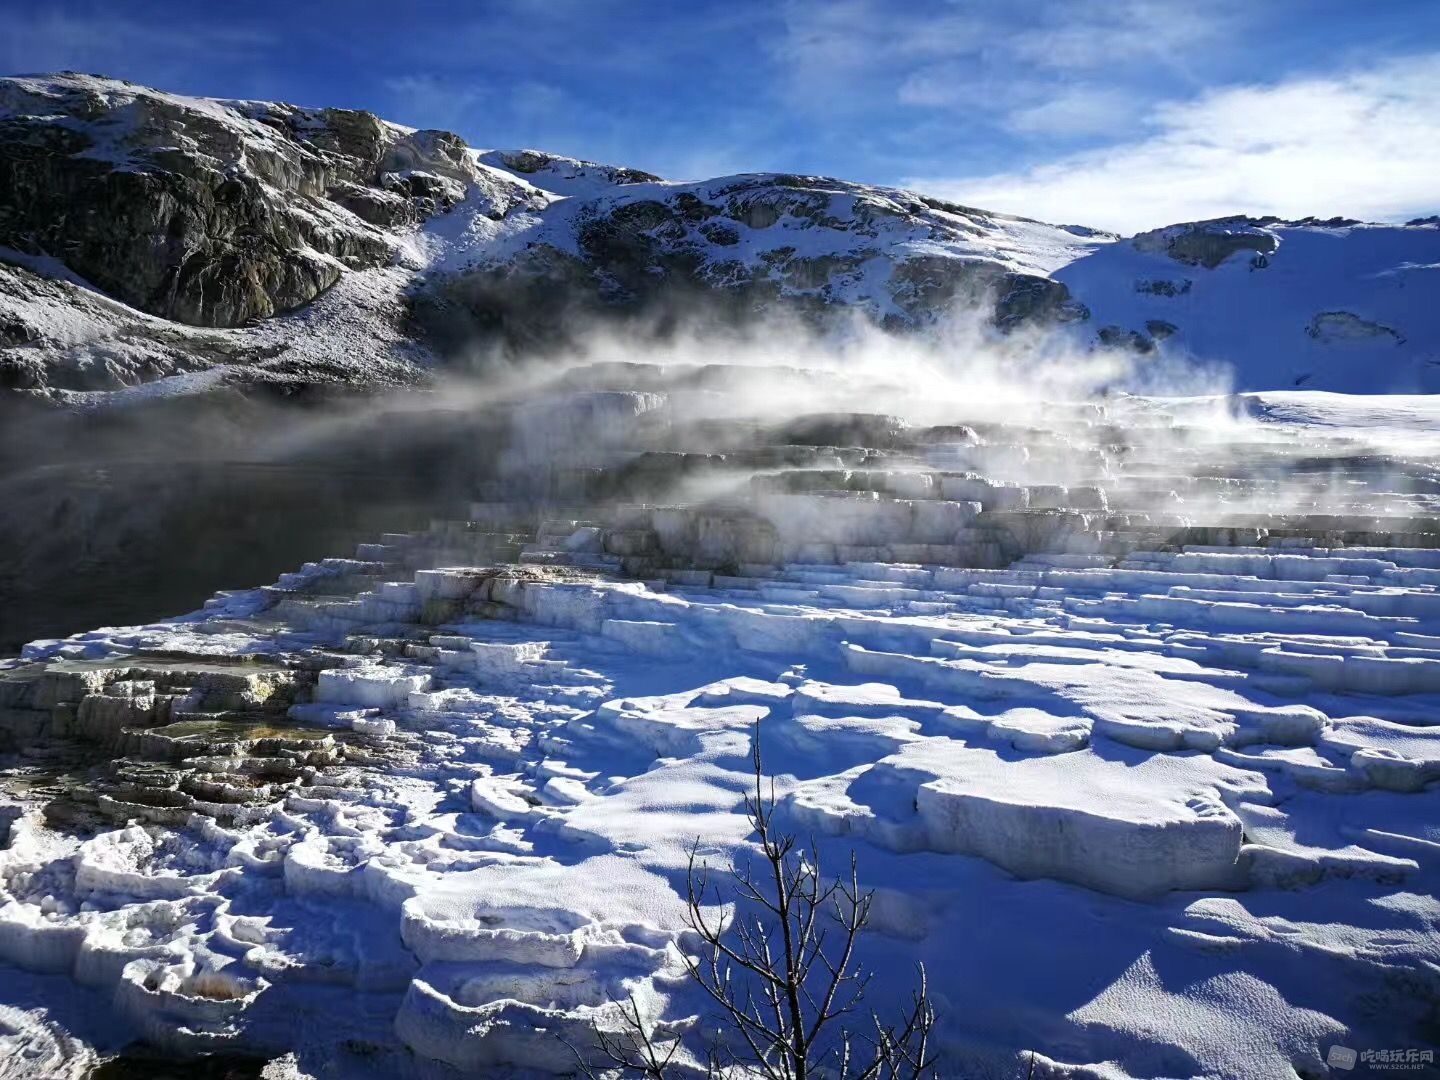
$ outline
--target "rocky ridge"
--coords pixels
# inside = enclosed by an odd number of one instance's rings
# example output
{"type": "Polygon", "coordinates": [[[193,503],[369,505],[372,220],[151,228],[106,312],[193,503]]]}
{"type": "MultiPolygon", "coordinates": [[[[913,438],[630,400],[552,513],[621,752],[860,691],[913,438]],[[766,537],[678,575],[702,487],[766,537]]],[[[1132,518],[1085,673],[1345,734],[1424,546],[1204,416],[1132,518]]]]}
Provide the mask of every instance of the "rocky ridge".
{"type": "MultiPolygon", "coordinates": [[[[452,133],[406,129],[359,111],[182,97],[91,75],[0,79],[0,249],[8,249],[0,298],[0,382],[51,397],[75,391],[110,390],[223,367],[222,381],[283,378],[296,358],[270,363],[273,354],[309,351],[306,320],[284,319],[345,279],[389,313],[379,321],[414,339],[413,304],[432,347],[473,345],[477,333],[525,342],[571,316],[645,311],[672,294],[693,305],[710,298],[739,316],[784,306],[813,317],[860,312],[889,327],[912,328],[930,323],[954,302],[995,303],[999,325],[1084,314],[1045,273],[1074,251],[1078,238],[1062,230],[842,181],[762,174],[692,185],[664,183],[649,173],[531,152],[475,151],[452,133]],[[188,333],[190,327],[232,331],[228,336],[188,333]],[[84,295],[87,286],[120,306],[84,295]]],[[[393,361],[419,375],[427,359],[382,345],[352,354],[347,371],[307,372],[297,377],[382,384],[393,361]]]]}
{"type": "Polygon", "coordinates": [[[359,111],[176,96],[108,78],[71,74],[0,79],[0,384],[50,402],[152,384],[162,393],[208,391],[221,384],[384,385],[426,379],[437,364],[497,343],[517,350],[567,343],[599,321],[637,315],[648,328],[680,318],[736,321],[780,312],[821,328],[858,318],[894,332],[922,332],[960,311],[974,311],[999,334],[1025,326],[1057,329],[1077,345],[1231,362],[1241,388],[1430,389],[1439,331],[1431,305],[1417,304],[1440,261],[1440,226],[1425,218],[1403,227],[1242,217],[1172,226],[1126,240],[1078,226],[1053,226],[891,189],[827,178],[761,172],[680,184],[646,172],[534,151],[475,150],[450,132],[410,130],[359,111]],[[318,324],[344,326],[345,348],[327,348],[310,309],[326,298],[318,324]]]}
{"type": "MultiPolygon", "coordinates": [[[[54,78],[0,80],[0,246],[60,259],[70,270],[134,308],[188,325],[229,327],[295,309],[334,284],[345,270],[382,266],[393,256],[394,238],[385,231],[418,222],[463,200],[480,179],[464,142],[446,132],[407,130],[360,111],[180,97],[113,80],[71,74],[54,78]]],[[[490,189],[503,207],[528,196],[523,189],[491,180],[490,189]]]]}

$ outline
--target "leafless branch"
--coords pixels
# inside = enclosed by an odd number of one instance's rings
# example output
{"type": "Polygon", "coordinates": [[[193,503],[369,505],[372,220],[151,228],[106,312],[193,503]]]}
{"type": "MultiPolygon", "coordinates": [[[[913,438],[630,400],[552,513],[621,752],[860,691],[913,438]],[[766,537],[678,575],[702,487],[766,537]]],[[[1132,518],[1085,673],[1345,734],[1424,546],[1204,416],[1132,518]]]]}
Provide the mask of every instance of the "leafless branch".
{"type": "MultiPolygon", "coordinates": [[[[744,805],[758,843],[759,874],[744,864],[727,875],[735,910],[730,925],[705,913],[709,896],[719,905],[725,898],[692,846],[687,869],[687,923],[701,943],[700,955],[684,959],[689,978],[710,999],[731,1039],[706,1045],[699,1065],[685,1064],[684,1075],[720,1080],[738,1071],[774,1080],[932,1080],[937,1076],[932,1043],[936,1018],[923,965],[908,1013],[889,1023],[872,1010],[860,1028],[849,1026],[860,1013],[870,974],[857,967],[856,949],[871,916],[873,894],[860,888],[857,861],[852,851],[848,875],[825,882],[815,842],[802,849],[795,835],[777,831],[773,820],[777,801],[774,778],[764,776],[758,723],[752,749],[754,788],[744,805]]],[[[577,1054],[581,1073],[590,1080],[616,1071],[653,1080],[679,1080],[682,1041],[677,1035],[658,1042],[633,998],[621,1007],[623,1032],[598,1034],[599,1065],[577,1054]]]]}

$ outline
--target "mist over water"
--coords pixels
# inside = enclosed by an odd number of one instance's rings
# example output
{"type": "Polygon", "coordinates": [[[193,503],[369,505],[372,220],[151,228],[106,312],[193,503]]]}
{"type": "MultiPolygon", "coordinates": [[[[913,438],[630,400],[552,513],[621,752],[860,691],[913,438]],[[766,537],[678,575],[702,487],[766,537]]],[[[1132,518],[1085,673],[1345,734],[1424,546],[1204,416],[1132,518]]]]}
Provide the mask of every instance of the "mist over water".
{"type": "MultiPolygon", "coordinates": [[[[1405,579],[1440,572],[1389,551],[1433,530],[1439,436],[1397,406],[1395,424],[1347,428],[1321,395],[1233,395],[1224,369],[1170,354],[1081,347],[1066,331],[998,333],[976,315],[906,338],[855,321],[821,331],[789,320],[596,324],[555,346],[473,346],[419,389],[277,396],[248,387],[87,412],[14,413],[0,431],[0,656],[32,640],[181,616],[220,590],[260,587],[309,561],[354,554],[171,625],[36,647],[10,669],[14,687],[75,665],[113,680],[68,712],[116,716],[124,744],[86,743],[83,776],[44,794],[45,859],[76,820],[102,823],[84,844],[136,882],[169,881],[179,856],[205,868],[231,857],[209,838],[264,853],[280,821],[285,854],[225,885],[270,943],[204,978],[241,1003],[263,988],[244,1034],[292,1025],[314,999],[310,971],[335,977],[329,941],[357,942],[356,981],[397,957],[395,982],[372,990],[407,1055],[467,1063],[477,1042],[531,1067],[537,1026],[589,1023],[550,979],[599,995],[646,984],[648,968],[575,954],[576,968],[551,967],[556,942],[590,937],[608,959],[631,892],[617,865],[644,867],[642,957],[679,922],[655,913],[681,844],[705,829],[749,830],[725,812],[751,778],[741,725],[765,719],[767,768],[796,784],[785,811],[839,854],[859,847],[886,899],[874,954],[883,996],[907,985],[913,957],[992,956],[977,970],[1011,972],[1022,1005],[1034,981],[1003,942],[1090,933],[1110,979],[1186,915],[1177,904],[1133,902],[1173,890],[1230,905],[1243,888],[1328,872],[1303,820],[1301,853],[1253,844],[1213,790],[1223,739],[1319,739],[1351,718],[1311,707],[1399,675],[1422,683],[1410,656],[1435,638],[1404,631],[1389,645],[1343,646],[1419,596],[1405,579]],[[295,680],[250,714],[170,711],[157,729],[123,727],[159,686],[171,711],[217,670],[227,678],[295,680]],[[268,987],[244,972],[257,956],[284,957],[299,977],[268,987]],[[542,952],[468,953],[470,927],[542,952]],[[947,797],[989,807],[962,841],[961,812],[918,809],[947,797]],[[456,1021],[453,1042],[414,1022],[417,1002],[456,1021]],[[475,1034],[478,1010],[546,1017],[475,1034]],[[938,876],[968,905],[959,918],[928,889],[938,876]],[[388,881],[402,920],[360,881],[388,881]],[[1105,916],[1105,892],[1128,897],[1123,919],[1105,916]],[[1306,678],[1328,694],[1291,703],[1306,678]]],[[[1089,969],[1071,972],[1046,1037],[1065,1047],[1109,1026],[1153,1048],[1157,1029],[1123,1003],[1097,1021],[1074,1014],[1101,986],[1089,969]]],[[[992,986],[937,964],[948,1031],[983,1033],[992,986]]],[[[176,946],[116,970],[117,984],[208,962],[206,935],[180,915],[176,946]]],[[[1007,1031],[972,1053],[1008,1076],[1020,1037],[1007,1031]]],[[[1275,800],[1254,771],[1261,826],[1275,830],[1275,800]]],[[[1174,1013],[1162,1036],[1188,1039],[1190,1015],[1174,1013]]],[[[89,919],[94,892],[55,919],[89,919]]],[[[678,993],[663,1014],[690,1015],[678,993]]]]}
{"type": "MultiPolygon", "coordinates": [[[[0,434],[0,547],[10,553],[0,574],[0,650],[11,652],[30,639],[191,611],[219,588],[254,587],[307,560],[350,553],[357,542],[468,514],[471,501],[487,498],[527,504],[538,521],[548,505],[584,501],[561,474],[624,469],[646,450],[710,455],[702,467],[615,493],[617,497],[683,504],[738,498],[766,468],[752,451],[781,442],[900,447],[908,430],[956,426],[955,445],[908,466],[899,454],[885,468],[971,469],[1012,484],[1076,485],[1112,482],[1106,462],[1138,445],[1173,471],[1219,469],[1231,446],[1278,438],[1230,397],[1226,370],[1170,353],[1086,348],[1063,329],[998,332],[976,312],[960,312],[924,335],[896,336],[857,318],[818,328],[784,316],[684,319],[671,310],[662,318],[592,321],[542,345],[501,348],[474,338],[422,389],[380,393],[324,392],[288,398],[234,388],[83,413],[10,409],[0,434]]],[[[1320,469],[1311,494],[1292,496],[1313,508],[1329,495],[1320,469]]]]}

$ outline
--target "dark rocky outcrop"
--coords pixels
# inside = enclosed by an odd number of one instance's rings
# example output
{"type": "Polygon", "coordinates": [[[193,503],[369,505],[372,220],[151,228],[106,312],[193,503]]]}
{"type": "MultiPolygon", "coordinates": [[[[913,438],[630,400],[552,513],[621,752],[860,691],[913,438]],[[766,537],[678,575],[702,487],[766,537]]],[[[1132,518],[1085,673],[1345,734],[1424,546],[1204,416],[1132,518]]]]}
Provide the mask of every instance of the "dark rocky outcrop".
{"type": "Polygon", "coordinates": [[[1123,349],[1142,354],[1148,354],[1155,350],[1154,340],[1139,332],[1114,325],[1107,325],[1100,328],[1097,333],[1097,339],[1100,344],[1108,348],[1123,349]]]}
{"type": "MultiPolygon", "coordinates": [[[[662,321],[682,308],[735,319],[780,310],[812,322],[862,315],[891,330],[911,330],[927,326],[959,306],[982,310],[1002,330],[1087,317],[1063,284],[1040,274],[1019,271],[992,244],[1013,221],[901,192],[825,178],[775,174],[752,174],[693,184],[659,186],[603,172],[585,163],[570,162],[566,179],[613,186],[595,193],[553,230],[541,225],[536,242],[518,255],[479,264],[439,286],[440,295],[420,299],[422,322],[438,326],[437,313],[465,312],[476,326],[501,327],[528,343],[551,336],[577,314],[607,317],[640,315],[662,321]]],[[[513,168],[554,169],[554,161],[487,154],[513,168]]]]}
{"type": "Polygon", "coordinates": [[[1136,280],[1135,289],[1137,293],[1168,297],[1174,297],[1187,294],[1192,290],[1193,282],[1189,279],[1172,280],[1171,279],[1146,279],[1136,280]]]}
{"type": "Polygon", "coordinates": [[[660,181],[660,177],[642,170],[575,159],[532,149],[515,151],[489,151],[480,159],[487,164],[519,174],[542,180],[581,180],[613,185],[633,184],[660,181]]]}
{"type": "Polygon", "coordinates": [[[303,305],[334,283],[345,269],[380,265],[391,258],[392,242],[382,229],[419,220],[460,200],[475,172],[462,141],[444,132],[407,132],[364,112],[177,97],[126,83],[80,75],[0,80],[0,245],[55,258],[101,289],[140,310],[192,325],[230,327],[303,305]]]}
{"type": "Polygon", "coordinates": [[[1377,339],[1391,339],[1397,344],[1404,343],[1404,337],[1391,327],[1366,319],[1347,311],[1324,311],[1316,314],[1307,326],[1305,332],[1311,338],[1326,344],[1338,344],[1377,339]]]}
{"type": "Polygon", "coordinates": [[[1256,221],[1246,218],[1225,218],[1172,226],[1137,235],[1132,242],[1136,250],[1163,253],[1182,264],[1214,269],[1237,251],[1250,251],[1268,257],[1278,249],[1279,243],[1277,236],[1256,221]]]}

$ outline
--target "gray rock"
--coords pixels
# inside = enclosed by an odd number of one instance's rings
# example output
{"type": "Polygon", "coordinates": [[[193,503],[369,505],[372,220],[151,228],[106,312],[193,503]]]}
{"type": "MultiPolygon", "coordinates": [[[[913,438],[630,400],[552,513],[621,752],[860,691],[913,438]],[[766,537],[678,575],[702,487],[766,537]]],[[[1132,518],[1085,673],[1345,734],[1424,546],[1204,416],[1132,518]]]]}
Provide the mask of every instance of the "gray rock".
{"type": "Polygon", "coordinates": [[[1349,311],[1328,311],[1315,314],[1306,328],[1306,334],[1313,339],[1328,344],[1342,344],[1347,342],[1368,340],[1378,338],[1392,338],[1397,345],[1403,343],[1405,339],[1401,334],[1392,328],[1376,322],[1364,319],[1349,311]]]}
{"type": "Polygon", "coordinates": [[[102,290],[143,311],[193,325],[231,327],[301,306],[332,285],[345,269],[380,265],[391,259],[392,238],[383,230],[417,221],[457,203],[476,174],[461,140],[444,132],[408,132],[363,112],[176,97],[119,81],[66,73],[55,77],[0,79],[0,245],[54,257],[102,290]]]}
{"type": "Polygon", "coordinates": [[[1098,329],[1098,341],[1102,346],[1129,350],[1141,354],[1148,354],[1155,350],[1155,342],[1144,334],[1115,325],[1108,325],[1098,329]]]}
{"type": "Polygon", "coordinates": [[[1172,226],[1137,235],[1132,242],[1136,250],[1163,253],[1180,263],[1213,269],[1237,251],[1251,251],[1267,257],[1278,250],[1279,242],[1275,234],[1245,218],[1226,218],[1172,226]]]}
{"type": "Polygon", "coordinates": [[[589,198],[562,220],[569,223],[502,263],[482,263],[416,301],[424,325],[437,326],[458,312],[470,312],[470,328],[503,326],[511,339],[528,343],[555,338],[574,315],[679,314],[732,318],[780,308],[819,324],[858,312],[891,329],[911,330],[932,324],[954,307],[972,305],[987,312],[1001,329],[1086,318],[1087,311],[1072,301],[1066,286],[1047,277],[1017,272],[984,246],[1000,218],[906,193],[829,179],[781,174],[752,174],[716,181],[625,191],[622,183],[596,193],[593,184],[609,183],[614,170],[530,152],[481,155],[543,181],[558,168],[561,182],[587,181],[589,198]],[[926,245],[901,246],[900,239],[926,239],[926,245]],[[807,254],[798,254],[801,233],[807,254]]]}
{"type": "Polygon", "coordinates": [[[660,177],[641,170],[602,164],[529,149],[515,151],[490,151],[480,157],[483,163],[528,177],[568,180],[582,180],[612,185],[619,185],[659,181],[660,177]]]}
{"type": "Polygon", "coordinates": [[[1171,280],[1167,279],[1140,279],[1135,282],[1135,291],[1144,294],[1168,297],[1174,297],[1187,294],[1191,291],[1193,284],[1190,279],[1171,280]]]}

